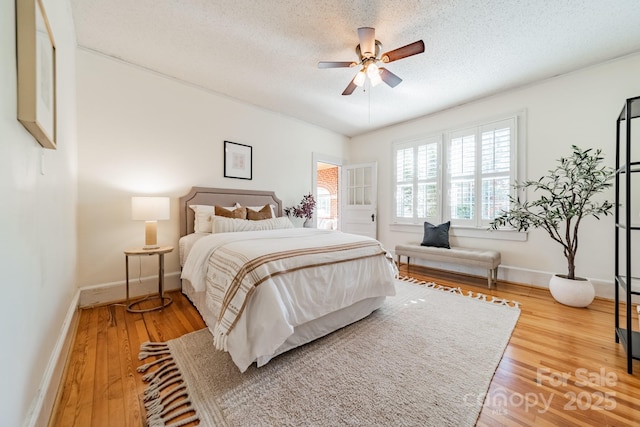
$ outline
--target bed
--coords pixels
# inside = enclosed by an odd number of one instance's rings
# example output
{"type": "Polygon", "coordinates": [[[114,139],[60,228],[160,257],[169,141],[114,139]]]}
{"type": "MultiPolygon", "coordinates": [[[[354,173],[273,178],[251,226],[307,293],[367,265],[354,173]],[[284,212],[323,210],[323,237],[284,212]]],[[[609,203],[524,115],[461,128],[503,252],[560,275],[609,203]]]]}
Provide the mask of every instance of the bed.
{"type": "Polygon", "coordinates": [[[386,297],[395,295],[394,280],[398,272],[391,256],[375,239],[327,230],[295,228],[287,218],[282,216],[282,202],[273,192],[195,187],[180,199],[180,234],[179,249],[182,272],[182,290],[199,311],[213,335],[215,348],[228,352],[242,373],[254,362],[260,367],[277,355],[321,337],[367,316],[382,305],[386,297]],[[249,207],[255,220],[222,218],[214,214],[219,207],[226,214],[249,207]],[[255,217],[257,210],[272,218],[255,217]]]}

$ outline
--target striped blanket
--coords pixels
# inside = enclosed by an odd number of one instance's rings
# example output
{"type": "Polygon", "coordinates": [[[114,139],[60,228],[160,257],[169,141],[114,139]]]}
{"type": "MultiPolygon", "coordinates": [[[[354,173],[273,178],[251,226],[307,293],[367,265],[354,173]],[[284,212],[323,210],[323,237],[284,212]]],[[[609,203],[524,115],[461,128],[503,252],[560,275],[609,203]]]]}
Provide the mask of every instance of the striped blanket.
{"type": "Polygon", "coordinates": [[[391,258],[377,240],[343,233],[320,231],[296,235],[296,230],[290,230],[284,239],[282,232],[268,232],[258,238],[243,238],[244,233],[238,233],[238,240],[218,245],[213,250],[209,258],[207,295],[210,302],[219,308],[218,320],[213,332],[215,347],[227,351],[227,337],[240,318],[252,294],[261,283],[273,277],[298,270],[376,257],[388,258],[392,262],[391,258]]]}

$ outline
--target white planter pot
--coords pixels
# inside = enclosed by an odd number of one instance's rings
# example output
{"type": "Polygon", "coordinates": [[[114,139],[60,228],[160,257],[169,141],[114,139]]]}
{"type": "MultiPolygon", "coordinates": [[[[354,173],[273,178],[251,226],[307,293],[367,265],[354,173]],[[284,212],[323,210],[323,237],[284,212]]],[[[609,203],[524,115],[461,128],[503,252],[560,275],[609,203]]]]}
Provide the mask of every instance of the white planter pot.
{"type": "Polygon", "coordinates": [[[575,307],[586,307],[592,303],[595,297],[595,290],[593,285],[589,280],[580,278],[574,280],[555,275],[550,279],[549,288],[551,293],[555,300],[564,305],[575,307]]]}

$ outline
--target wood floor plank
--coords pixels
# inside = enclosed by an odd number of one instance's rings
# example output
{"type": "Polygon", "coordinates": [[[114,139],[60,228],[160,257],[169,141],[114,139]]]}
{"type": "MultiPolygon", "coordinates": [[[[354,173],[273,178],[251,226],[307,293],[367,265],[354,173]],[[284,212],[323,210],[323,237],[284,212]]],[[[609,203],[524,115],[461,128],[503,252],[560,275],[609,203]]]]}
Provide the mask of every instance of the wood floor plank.
{"type": "Polygon", "coordinates": [[[137,334],[130,335],[128,324],[130,322],[135,322],[134,318],[140,314],[128,313],[125,307],[117,307],[114,311],[116,320],[118,343],[120,358],[120,368],[123,390],[123,400],[125,425],[130,426],[141,425],[143,416],[137,396],[140,377],[135,367],[138,363],[137,355],[139,348],[139,344],[132,345],[130,341],[138,342],[137,334]]]}
{"type": "MultiPolygon", "coordinates": [[[[634,361],[635,376],[626,374],[626,357],[620,344],[615,343],[613,329],[613,305],[612,301],[597,299],[588,309],[577,309],[563,306],[555,302],[546,289],[501,282],[492,290],[486,289],[486,279],[401,265],[400,272],[420,280],[432,281],[445,286],[460,287],[465,293],[469,291],[520,302],[521,315],[488,390],[477,426],[552,426],[565,425],[588,426],[637,426],[640,412],[640,362],[634,361]],[[594,381],[584,381],[588,374],[594,375],[594,381]],[[606,383],[607,374],[616,378],[606,383]]],[[[144,408],[140,400],[145,386],[135,368],[142,363],[136,359],[140,343],[147,341],[165,341],[206,327],[198,312],[182,294],[172,291],[173,304],[163,310],[140,314],[127,313],[122,306],[83,309],[66,374],[61,386],[60,405],[52,415],[51,426],[113,425],[138,427],[144,425],[144,408]]],[[[634,314],[634,326],[639,324],[634,314]]]]}
{"type": "Polygon", "coordinates": [[[107,331],[112,321],[109,309],[108,307],[101,307],[94,310],[98,312],[98,320],[96,326],[96,359],[95,380],[93,389],[94,401],[94,406],[92,416],[92,425],[97,427],[102,426],[107,426],[109,418],[109,410],[108,401],[109,385],[108,370],[105,368],[108,366],[107,331]]]}
{"type": "Polygon", "coordinates": [[[107,393],[109,425],[116,425],[125,426],[124,407],[124,397],[123,380],[121,370],[121,359],[119,342],[118,337],[117,320],[115,314],[116,306],[109,306],[110,321],[107,330],[107,351],[108,357],[107,361],[108,379],[108,388],[107,393]]]}
{"type": "Polygon", "coordinates": [[[194,310],[189,310],[187,306],[191,306],[187,299],[183,298],[177,298],[173,305],[174,305],[175,313],[180,323],[183,327],[185,331],[190,331],[195,325],[199,330],[207,326],[204,321],[198,312],[194,310]]]}
{"type": "Polygon", "coordinates": [[[95,371],[92,348],[95,348],[95,342],[96,336],[90,332],[97,322],[97,312],[81,311],[79,323],[63,381],[59,393],[61,397],[58,401],[57,408],[54,408],[54,419],[60,420],[60,425],[73,426],[89,425],[93,408],[93,394],[84,392],[94,385],[93,375],[95,371]]]}

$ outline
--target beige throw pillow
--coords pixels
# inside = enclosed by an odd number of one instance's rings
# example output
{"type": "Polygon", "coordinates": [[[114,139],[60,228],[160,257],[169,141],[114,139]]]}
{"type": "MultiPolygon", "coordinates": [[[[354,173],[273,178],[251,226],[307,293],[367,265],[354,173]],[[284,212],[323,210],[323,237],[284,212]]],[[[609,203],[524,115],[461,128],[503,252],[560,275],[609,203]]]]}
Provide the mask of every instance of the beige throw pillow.
{"type": "Polygon", "coordinates": [[[255,221],[260,220],[271,219],[272,215],[271,208],[269,204],[267,204],[258,211],[254,210],[250,208],[247,208],[247,219],[255,221]]]}
{"type": "Polygon", "coordinates": [[[247,211],[245,207],[239,207],[233,210],[229,210],[222,207],[216,205],[214,209],[214,215],[228,218],[245,219],[247,218],[247,211]]]}

